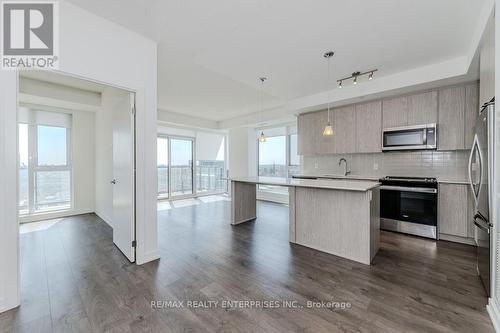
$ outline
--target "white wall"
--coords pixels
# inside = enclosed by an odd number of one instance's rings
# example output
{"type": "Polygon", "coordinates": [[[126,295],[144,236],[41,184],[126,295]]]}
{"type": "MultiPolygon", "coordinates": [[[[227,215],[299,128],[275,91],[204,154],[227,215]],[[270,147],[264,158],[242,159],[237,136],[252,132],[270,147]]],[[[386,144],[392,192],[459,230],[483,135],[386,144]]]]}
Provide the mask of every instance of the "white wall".
{"type": "MultiPolygon", "coordinates": [[[[72,75],[126,88],[136,92],[137,104],[137,242],[137,263],[141,264],[159,257],[158,247],[156,197],[157,186],[156,167],[157,76],[157,44],[137,34],[68,3],[60,1],[60,71],[72,75]]],[[[19,305],[19,236],[17,218],[17,192],[16,113],[11,111],[17,107],[17,76],[15,72],[7,71],[0,71],[0,164],[2,171],[0,178],[0,312],[19,305]]]]}
{"type": "Polygon", "coordinates": [[[94,167],[95,161],[95,124],[94,114],[90,112],[80,111],[76,111],[72,113],[73,117],[72,138],[72,159],[74,195],[74,212],[78,214],[92,212],[94,211],[95,193],[95,171],[94,167]]]}
{"type": "Polygon", "coordinates": [[[0,174],[0,312],[10,309],[18,305],[20,300],[19,280],[20,276],[19,255],[19,232],[17,220],[17,195],[18,191],[17,184],[17,119],[15,110],[17,109],[16,90],[17,92],[17,73],[10,71],[0,71],[0,168],[2,171],[0,174]]]}
{"type": "Polygon", "coordinates": [[[257,140],[254,129],[250,127],[240,127],[238,128],[233,128],[229,130],[228,139],[228,161],[229,177],[243,177],[254,176],[256,175],[257,155],[257,140]]]}

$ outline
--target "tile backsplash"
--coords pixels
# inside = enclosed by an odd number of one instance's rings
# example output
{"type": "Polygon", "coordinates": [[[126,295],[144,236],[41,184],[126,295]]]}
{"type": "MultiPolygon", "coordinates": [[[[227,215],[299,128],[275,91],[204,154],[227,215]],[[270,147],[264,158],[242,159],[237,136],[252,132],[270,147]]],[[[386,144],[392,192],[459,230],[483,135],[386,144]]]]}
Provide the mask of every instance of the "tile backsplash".
{"type": "Polygon", "coordinates": [[[329,174],[342,175],[344,171],[344,165],[338,166],[339,159],[343,157],[347,160],[352,175],[381,177],[382,176],[408,176],[435,177],[441,180],[455,180],[464,181],[468,178],[467,173],[469,151],[465,150],[459,151],[430,151],[408,152],[373,153],[367,154],[339,154],[315,156],[303,156],[301,162],[301,173],[317,175],[329,174]]]}

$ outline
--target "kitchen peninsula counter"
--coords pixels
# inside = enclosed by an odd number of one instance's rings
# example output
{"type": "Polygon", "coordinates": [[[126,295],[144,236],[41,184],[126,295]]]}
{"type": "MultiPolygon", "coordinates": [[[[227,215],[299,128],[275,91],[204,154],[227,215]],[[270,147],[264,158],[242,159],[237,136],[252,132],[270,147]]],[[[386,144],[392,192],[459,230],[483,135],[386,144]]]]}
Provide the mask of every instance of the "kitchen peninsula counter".
{"type": "Polygon", "coordinates": [[[367,181],[347,179],[301,179],[258,177],[231,178],[231,224],[236,225],[256,219],[256,185],[265,185],[284,186],[289,188],[289,242],[301,245],[366,264],[370,264],[379,247],[379,221],[380,217],[379,204],[379,183],[375,181],[367,181]]]}

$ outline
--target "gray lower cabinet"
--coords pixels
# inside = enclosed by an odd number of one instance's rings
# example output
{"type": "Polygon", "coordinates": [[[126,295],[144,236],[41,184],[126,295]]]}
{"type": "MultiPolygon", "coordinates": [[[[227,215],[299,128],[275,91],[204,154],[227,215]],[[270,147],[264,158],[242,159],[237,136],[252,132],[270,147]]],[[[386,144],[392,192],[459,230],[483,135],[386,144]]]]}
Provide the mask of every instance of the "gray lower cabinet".
{"type": "Polygon", "coordinates": [[[355,106],[356,124],[356,147],[355,151],[359,153],[363,153],[382,152],[382,101],[377,101],[363,104],[358,104],[355,106]]]}
{"type": "Polygon", "coordinates": [[[466,243],[474,243],[474,228],[472,219],[473,209],[472,198],[470,194],[468,185],[462,184],[439,184],[438,205],[438,228],[441,239],[459,241],[466,243]]]}

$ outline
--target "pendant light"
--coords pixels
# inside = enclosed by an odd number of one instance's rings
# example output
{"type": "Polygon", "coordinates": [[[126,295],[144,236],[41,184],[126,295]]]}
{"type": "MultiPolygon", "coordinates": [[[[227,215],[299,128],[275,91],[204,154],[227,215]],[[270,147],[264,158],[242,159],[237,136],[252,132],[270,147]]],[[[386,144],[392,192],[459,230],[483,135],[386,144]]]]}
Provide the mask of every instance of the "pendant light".
{"type": "MultiPolygon", "coordinates": [[[[263,90],[264,82],[269,78],[265,77],[260,77],[259,79],[261,82],[261,104],[261,124],[263,121],[263,90]]],[[[262,143],[266,142],[266,138],[264,134],[263,130],[262,130],[259,136],[258,141],[262,143]]]]}
{"type": "MultiPolygon", "coordinates": [[[[334,132],[333,133],[333,128],[330,121],[330,98],[328,98],[328,105],[327,116],[328,120],[323,132],[323,136],[333,136],[334,132]]],[[[324,56],[327,60],[328,64],[328,89],[330,89],[330,58],[334,55],[334,51],[329,51],[324,54],[324,56]]]]}

